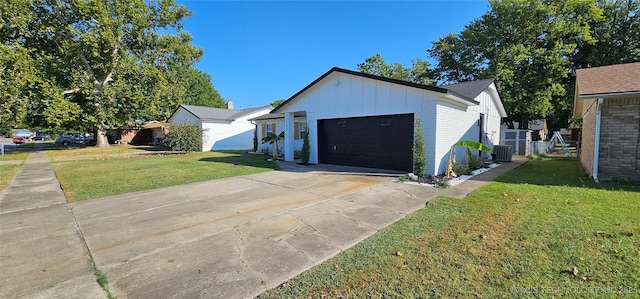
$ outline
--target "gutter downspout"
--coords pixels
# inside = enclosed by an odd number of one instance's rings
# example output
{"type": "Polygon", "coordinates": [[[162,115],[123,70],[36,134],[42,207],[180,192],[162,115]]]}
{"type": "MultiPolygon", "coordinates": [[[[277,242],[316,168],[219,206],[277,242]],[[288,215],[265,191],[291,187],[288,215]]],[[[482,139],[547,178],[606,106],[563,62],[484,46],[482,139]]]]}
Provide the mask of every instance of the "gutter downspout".
{"type": "Polygon", "coordinates": [[[600,142],[601,120],[601,107],[603,103],[603,98],[598,98],[597,109],[595,128],[594,152],[593,163],[593,177],[596,182],[599,182],[598,176],[599,150],[600,142]]]}

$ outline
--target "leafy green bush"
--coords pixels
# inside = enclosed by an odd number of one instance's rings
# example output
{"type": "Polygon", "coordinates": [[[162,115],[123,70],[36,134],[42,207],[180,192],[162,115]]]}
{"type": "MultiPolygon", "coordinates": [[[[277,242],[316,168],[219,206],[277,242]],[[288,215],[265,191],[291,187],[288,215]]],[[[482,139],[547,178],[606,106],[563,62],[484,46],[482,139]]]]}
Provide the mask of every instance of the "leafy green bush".
{"type": "Polygon", "coordinates": [[[483,163],[476,157],[473,154],[469,148],[466,148],[467,154],[467,163],[468,167],[472,170],[475,170],[480,168],[483,167],[483,163]]]}
{"type": "Polygon", "coordinates": [[[195,151],[199,151],[202,143],[203,130],[198,127],[198,126],[185,122],[177,124],[173,123],[168,125],[169,133],[165,137],[163,141],[165,145],[176,151],[184,151],[188,152],[195,151]]]}
{"type": "Polygon", "coordinates": [[[453,166],[453,171],[458,175],[471,175],[472,173],[472,169],[466,164],[458,163],[453,166]]]}

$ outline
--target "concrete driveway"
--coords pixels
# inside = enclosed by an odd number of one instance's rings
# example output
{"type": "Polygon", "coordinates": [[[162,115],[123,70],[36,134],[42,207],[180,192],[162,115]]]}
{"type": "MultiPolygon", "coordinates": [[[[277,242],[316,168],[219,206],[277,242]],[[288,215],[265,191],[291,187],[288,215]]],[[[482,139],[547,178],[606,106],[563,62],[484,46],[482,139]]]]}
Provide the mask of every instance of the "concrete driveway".
{"type": "Polygon", "coordinates": [[[416,197],[402,189],[403,185],[391,183],[392,178],[387,176],[315,171],[311,172],[271,172],[185,185],[74,203],[71,207],[98,269],[104,271],[109,278],[111,294],[120,298],[249,298],[288,279],[350,247],[380,229],[425,205],[425,198],[416,197]]]}
{"type": "Polygon", "coordinates": [[[306,167],[284,162],[283,170],[125,194],[67,204],[45,154],[33,152],[12,183],[0,196],[0,298],[105,298],[109,295],[100,289],[93,275],[94,267],[105,273],[109,281],[109,294],[119,298],[251,298],[270,288],[274,287],[333,256],[419,208],[438,195],[463,196],[497,175],[513,167],[501,167],[479,176],[480,180],[466,182],[448,190],[394,183],[391,174],[371,173],[364,169],[325,165],[306,167]],[[38,183],[33,194],[14,196],[14,189],[38,183]]]}

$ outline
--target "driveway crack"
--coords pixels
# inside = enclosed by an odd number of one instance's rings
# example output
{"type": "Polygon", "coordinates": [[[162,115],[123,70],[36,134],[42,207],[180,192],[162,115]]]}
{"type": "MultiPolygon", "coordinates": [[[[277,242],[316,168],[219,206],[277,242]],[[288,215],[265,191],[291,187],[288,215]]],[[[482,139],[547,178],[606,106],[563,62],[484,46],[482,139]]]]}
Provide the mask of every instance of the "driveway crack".
{"type": "Polygon", "coordinates": [[[72,207],[70,204],[67,204],[67,207],[71,215],[71,218],[81,240],[83,244],[87,251],[89,257],[89,261],[96,277],[96,281],[100,286],[107,294],[108,298],[114,298],[109,289],[109,285],[107,279],[106,274],[99,269],[98,268],[90,248],[87,242],[84,234],[78,222],[72,207]]]}
{"type": "Polygon", "coordinates": [[[261,276],[255,271],[250,267],[246,260],[242,257],[244,250],[241,245],[244,240],[244,236],[242,232],[240,231],[240,227],[236,225],[234,229],[238,236],[238,240],[236,244],[236,248],[238,252],[238,254],[237,258],[240,263],[256,277],[260,280],[261,284],[265,291],[268,289],[265,282],[261,276]]]}
{"type": "Polygon", "coordinates": [[[327,241],[331,246],[339,250],[340,251],[342,251],[342,249],[331,241],[328,237],[323,234],[316,228],[312,225],[307,222],[301,218],[297,216],[293,216],[305,225],[312,229],[313,231],[323,239],[327,241]]]}

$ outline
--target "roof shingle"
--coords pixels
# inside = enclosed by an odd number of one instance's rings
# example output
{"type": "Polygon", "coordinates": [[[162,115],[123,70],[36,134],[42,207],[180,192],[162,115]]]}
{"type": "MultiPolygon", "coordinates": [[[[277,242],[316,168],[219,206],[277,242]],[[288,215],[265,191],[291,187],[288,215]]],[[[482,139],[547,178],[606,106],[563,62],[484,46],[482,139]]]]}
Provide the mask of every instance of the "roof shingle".
{"type": "Polygon", "coordinates": [[[487,88],[490,84],[494,82],[494,79],[483,79],[485,80],[471,81],[463,82],[449,85],[441,86],[441,87],[446,89],[454,93],[462,96],[467,98],[474,99],[487,88]]]}
{"type": "Polygon", "coordinates": [[[640,92],[640,62],[634,63],[622,64],[580,69],[576,70],[578,92],[579,96],[599,95],[625,93],[632,92],[640,92]]]}
{"type": "Polygon", "coordinates": [[[253,113],[266,108],[273,108],[269,105],[260,107],[244,109],[236,110],[210,107],[189,105],[181,104],[180,106],[194,115],[200,119],[225,120],[235,120],[242,117],[253,113]]]}

